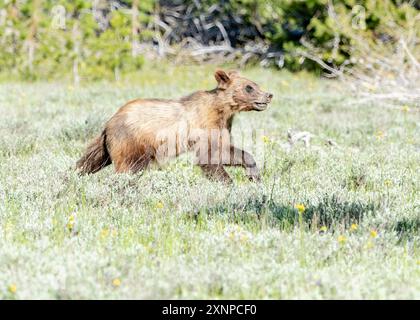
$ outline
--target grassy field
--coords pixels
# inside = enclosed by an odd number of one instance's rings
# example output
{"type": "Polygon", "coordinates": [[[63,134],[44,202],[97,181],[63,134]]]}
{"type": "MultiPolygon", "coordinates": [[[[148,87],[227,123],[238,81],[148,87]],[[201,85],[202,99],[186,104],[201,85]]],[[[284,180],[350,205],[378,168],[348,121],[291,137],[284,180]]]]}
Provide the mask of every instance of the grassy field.
{"type": "Polygon", "coordinates": [[[98,133],[104,121],[126,101],[138,97],[176,98],[197,89],[214,88],[213,67],[181,67],[161,66],[120,83],[96,83],[76,88],[61,83],[0,84],[0,263],[0,299],[39,299],[202,298],[339,299],[358,298],[369,299],[420,298],[420,170],[419,106],[384,107],[379,104],[357,104],[341,83],[317,79],[304,74],[297,75],[260,69],[249,69],[243,73],[274,94],[273,103],[266,112],[241,114],[234,122],[234,132],[237,137],[243,128],[264,129],[264,135],[254,137],[263,141],[265,158],[257,161],[263,169],[263,183],[248,183],[242,169],[227,169],[236,182],[233,187],[206,180],[197,169],[191,166],[187,155],[163,167],[135,175],[115,175],[111,166],[95,175],[80,177],[72,170],[88,141],[98,133]],[[314,134],[309,147],[300,142],[288,150],[285,146],[289,128],[314,134]],[[334,140],[336,146],[326,145],[326,139],[334,140]]]}

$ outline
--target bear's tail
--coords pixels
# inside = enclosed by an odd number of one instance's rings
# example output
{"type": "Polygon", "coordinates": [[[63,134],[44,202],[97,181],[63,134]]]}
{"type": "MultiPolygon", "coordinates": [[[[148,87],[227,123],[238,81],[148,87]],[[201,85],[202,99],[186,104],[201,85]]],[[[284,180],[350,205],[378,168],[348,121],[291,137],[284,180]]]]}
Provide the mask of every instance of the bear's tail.
{"type": "Polygon", "coordinates": [[[111,159],[108,152],[106,145],[106,134],[105,129],[101,135],[94,140],[88,147],[86,151],[82,157],[77,161],[76,166],[80,174],[91,174],[97,172],[108,165],[112,163],[111,159]]]}

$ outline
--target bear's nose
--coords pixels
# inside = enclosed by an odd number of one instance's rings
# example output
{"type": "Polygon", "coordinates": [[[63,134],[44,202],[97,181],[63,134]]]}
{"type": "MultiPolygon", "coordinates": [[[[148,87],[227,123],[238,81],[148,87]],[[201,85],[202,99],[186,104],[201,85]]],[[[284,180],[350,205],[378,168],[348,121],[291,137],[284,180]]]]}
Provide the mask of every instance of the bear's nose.
{"type": "Polygon", "coordinates": [[[266,94],[267,98],[271,100],[273,96],[273,94],[269,93],[266,94]]]}

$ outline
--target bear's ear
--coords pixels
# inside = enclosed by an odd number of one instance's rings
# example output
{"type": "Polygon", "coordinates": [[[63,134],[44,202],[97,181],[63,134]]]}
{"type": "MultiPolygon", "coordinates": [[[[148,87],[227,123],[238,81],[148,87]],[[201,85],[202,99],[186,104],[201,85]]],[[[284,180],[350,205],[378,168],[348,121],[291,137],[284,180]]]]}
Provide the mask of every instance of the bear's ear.
{"type": "Polygon", "coordinates": [[[235,70],[229,70],[231,71],[227,71],[229,72],[227,73],[230,78],[239,77],[239,72],[235,70]]]}
{"type": "Polygon", "coordinates": [[[231,82],[231,79],[225,71],[218,69],[220,70],[216,70],[215,74],[215,78],[218,83],[218,88],[224,90],[228,87],[231,82]]]}

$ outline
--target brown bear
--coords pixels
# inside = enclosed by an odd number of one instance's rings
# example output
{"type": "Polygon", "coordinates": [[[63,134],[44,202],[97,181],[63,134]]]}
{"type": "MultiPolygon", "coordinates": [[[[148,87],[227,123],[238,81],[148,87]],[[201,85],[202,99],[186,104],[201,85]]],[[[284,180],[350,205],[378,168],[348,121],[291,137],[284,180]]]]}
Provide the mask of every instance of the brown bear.
{"type": "Polygon", "coordinates": [[[227,72],[217,69],[215,76],[218,85],[215,89],[207,91],[198,91],[178,100],[148,99],[139,99],[131,101],[124,105],[108,120],[103,131],[88,147],[85,153],[76,165],[81,174],[94,173],[114,162],[116,172],[128,172],[135,173],[146,168],[152,162],[159,162],[189,151],[196,151],[196,164],[200,166],[205,174],[209,177],[231,183],[231,179],[222,166],[241,166],[246,168],[248,177],[252,180],[260,181],[260,175],[254,159],[248,152],[240,150],[232,145],[230,137],[233,118],[240,111],[261,111],[266,109],[272,98],[272,94],[262,91],[257,84],[241,76],[235,71],[227,72]]]}

